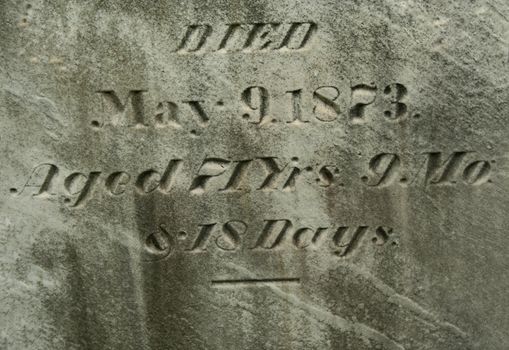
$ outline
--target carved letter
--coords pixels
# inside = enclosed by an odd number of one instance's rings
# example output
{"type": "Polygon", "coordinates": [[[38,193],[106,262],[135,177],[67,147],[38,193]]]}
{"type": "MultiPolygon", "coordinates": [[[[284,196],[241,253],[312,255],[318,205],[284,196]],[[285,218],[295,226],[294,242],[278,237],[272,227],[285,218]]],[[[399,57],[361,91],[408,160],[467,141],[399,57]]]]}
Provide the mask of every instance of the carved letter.
{"type": "Polygon", "coordinates": [[[78,196],[74,204],[70,206],[75,207],[82,203],[88,198],[89,198],[92,192],[92,188],[101,173],[99,172],[90,172],[88,176],[82,173],[77,172],[69,175],[64,181],[64,188],[68,191],[70,195],[78,195],[78,196]],[[79,186],[79,182],[83,182],[81,186],[79,186]],[[81,177],[82,181],[79,180],[81,177]]]}
{"type": "Polygon", "coordinates": [[[364,121],[365,111],[366,107],[374,102],[376,97],[376,86],[372,86],[364,84],[360,84],[352,87],[351,90],[351,104],[353,105],[350,109],[350,117],[353,123],[359,123],[364,121]],[[359,102],[354,102],[354,100],[357,101],[359,102]]]}
{"type": "Polygon", "coordinates": [[[401,101],[407,93],[407,89],[404,85],[397,83],[388,85],[384,90],[384,93],[389,99],[392,109],[393,110],[385,110],[384,115],[388,118],[393,119],[397,119],[404,116],[407,111],[407,105],[401,101]]]}
{"type": "Polygon", "coordinates": [[[120,120],[128,120],[127,125],[130,126],[142,127],[147,125],[144,120],[144,109],[143,94],[147,90],[130,90],[123,103],[113,90],[103,90],[98,92],[103,98],[103,109],[108,114],[112,114],[113,116],[111,124],[119,124],[124,123],[120,120]],[[131,105],[131,108],[127,107],[131,105]]]}
{"type": "Polygon", "coordinates": [[[250,123],[259,125],[263,124],[269,120],[268,116],[269,104],[269,93],[264,87],[258,86],[247,87],[242,93],[241,96],[242,101],[245,105],[245,112],[242,117],[245,119],[249,120],[250,123]],[[257,111],[258,116],[256,116],[257,120],[251,122],[251,112],[255,112],[253,111],[257,111]]]}
{"type": "Polygon", "coordinates": [[[461,164],[465,157],[468,152],[453,152],[444,162],[441,152],[431,152],[426,154],[428,154],[427,171],[425,177],[425,182],[431,184],[442,184],[448,182],[455,182],[455,178],[458,174],[461,164]]]}
{"type": "MultiPolygon", "coordinates": [[[[31,196],[36,197],[47,195],[52,195],[49,192],[51,188],[51,183],[53,179],[58,173],[58,168],[55,164],[45,163],[36,166],[32,171],[32,172],[26,183],[23,186],[19,193],[20,195],[27,188],[38,188],[38,191],[31,196]]],[[[14,193],[18,190],[14,189],[14,193]]]]}
{"type": "Polygon", "coordinates": [[[292,114],[292,119],[291,121],[287,121],[287,123],[295,125],[301,125],[310,121],[308,120],[303,120],[302,118],[301,103],[301,95],[302,89],[297,89],[299,90],[287,91],[286,90],[286,94],[291,94],[292,114]]]}
{"type": "Polygon", "coordinates": [[[491,170],[491,166],[489,162],[480,160],[481,161],[475,161],[471,163],[464,169],[463,176],[464,181],[469,184],[474,185],[479,185],[489,181],[489,177],[491,170]]]}
{"type": "Polygon", "coordinates": [[[199,117],[199,124],[202,126],[206,126],[210,118],[209,118],[204,109],[202,105],[203,101],[181,101],[184,103],[188,104],[193,112],[199,117]]]}
{"type": "Polygon", "coordinates": [[[235,220],[231,220],[222,225],[222,234],[215,239],[216,244],[220,249],[225,250],[234,250],[238,247],[240,243],[241,235],[245,233],[247,229],[247,225],[243,221],[235,220]]]}
{"type": "Polygon", "coordinates": [[[197,194],[201,194],[205,192],[205,187],[210,178],[218,176],[224,173],[228,167],[231,161],[223,159],[217,158],[206,158],[203,162],[198,172],[198,176],[195,177],[190,187],[190,192],[197,194]]]}
{"type": "Polygon", "coordinates": [[[109,175],[106,180],[105,185],[109,192],[113,195],[119,195],[125,192],[125,186],[130,180],[130,175],[125,172],[121,171],[119,172],[115,172],[109,175]]]}
{"type": "Polygon", "coordinates": [[[314,230],[308,227],[305,227],[297,229],[293,235],[293,243],[297,248],[302,249],[303,249],[309,246],[312,242],[315,232],[314,230]],[[305,237],[308,232],[308,239],[305,237]]]}
{"type": "MultiPolygon", "coordinates": [[[[327,187],[331,186],[334,182],[334,176],[333,172],[329,169],[329,167],[333,167],[335,166],[324,165],[319,169],[318,174],[319,178],[317,180],[319,186],[323,187],[327,187]]],[[[337,168],[334,170],[337,171],[337,168]]]]}
{"type": "Polygon", "coordinates": [[[275,220],[264,220],[265,224],[260,235],[257,240],[255,244],[251,249],[261,248],[266,249],[271,249],[281,244],[286,233],[292,226],[291,220],[281,219],[277,219],[275,220]],[[278,223],[284,224],[277,234],[277,231],[273,229],[278,223]],[[274,237],[275,231],[277,236],[274,237]]]}
{"type": "Polygon", "coordinates": [[[137,179],[135,185],[138,191],[143,194],[147,194],[152,192],[157,189],[160,183],[161,178],[161,174],[155,170],[149,169],[139,174],[137,179]]]}
{"type": "Polygon", "coordinates": [[[336,232],[333,238],[333,242],[336,248],[341,248],[334,253],[340,257],[344,257],[352,252],[357,247],[368,228],[368,226],[360,226],[354,229],[344,226],[340,226],[336,232]]]}
{"type": "Polygon", "coordinates": [[[171,189],[175,181],[177,173],[179,171],[183,161],[180,159],[173,159],[169,161],[169,162],[161,178],[159,187],[160,191],[164,193],[168,193],[171,189]]]}
{"type": "Polygon", "coordinates": [[[286,167],[285,164],[281,169],[276,161],[277,157],[266,157],[262,158],[259,158],[262,162],[267,172],[267,175],[265,179],[259,189],[264,190],[274,190],[277,186],[276,182],[286,167]]]}
{"type": "Polygon", "coordinates": [[[340,95],[339,91],[336,87],[330,86],[321,86],[316,89],[313,94],[313,98],[315,102],[315,106],[313,108],[313,112],[318,120],[325,122],[330,122],[336,120],[337,116],[339,115],[341,110],[339,105],[336,101],[340,95]]]}
{"type": "Polygon", "coordinates": [[[228,182],[224,188],[220,191],[238,191],[242,189],[241,187],[246,174],[247,174],[247,170],[252,161],[253,160],[242,160],[238,161],[228,182]]]}
{"type": "Polygon", "coordinates": [[[176,128],[180,128],[181,126],[179,123],[179,111],[178,107],[176,103],[169,101],[161,102],[157,105],[155,118],[156,122],[156,126],[161,127],[167,126],[171,126],[176,128]]]}
{"type": "Polygon", "coordinates": [[[185,34],[176,52],[195,52],[201,49],[205,44],[207,39],[210,35],[212,31],[212,26],[205,24],[198,25],[189,25],[185,34]]]}
{"type": "Polygon", "coordinates": [[[249,33],[248,38],[244,45],[244,50],[259,50],[270,49],[272,44],[274,40],[274,33],[278,28],[281,24],[273,23],[255,23],[249,33]]]}
{"type": "Polygon", "coordinates": [[[163,193],[167,193],[170,191],[173,184],[175,180],[176,175],[180,168],[182,160],[178,159],[173,159],[169,161],[169,162],[162,176],[157,170],[151,169],[145,171],[139,174],[135,184],[137,189],[140,193],[145,194],[150,193],[157,189],[163,193]]]}
{"type": "Polygon", "coordinates": [[[211,224],[207,224],[199,225],[201,228],[200,232],[197,237],[193,244],[193,246],[188,250],[193,251],[205,251],[206,249],[207,244],[210,237],[213,229],[216,224],[217,223],[213,223],[211,224]]]}
{"type": "Polygon", "coordinates": [[[377,155],[370,160],[369,167],[370,172],[375,176],[371,179],[364,175],[361,179],[369,186],[382,186],[387,185],[393,182],[399,172],[400,160],[398,154],[387,153],[383,153],[377,155]]]}
{"type": "Polygon", "coordinates": [[[316,24],[309,22],[296,22],[291,24],[289,28],[278,49],[286,48],[289,50],[297,50],[303,48],[309,41],[312,35],[316,29],[316,24]]]}

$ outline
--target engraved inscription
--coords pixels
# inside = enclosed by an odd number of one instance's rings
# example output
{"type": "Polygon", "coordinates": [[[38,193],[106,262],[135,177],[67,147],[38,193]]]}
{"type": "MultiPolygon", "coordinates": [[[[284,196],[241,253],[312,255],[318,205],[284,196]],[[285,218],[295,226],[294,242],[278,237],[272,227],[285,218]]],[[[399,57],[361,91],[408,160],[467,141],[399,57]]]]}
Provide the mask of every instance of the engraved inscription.
{"type": "Polygon", "coordinates": [[[485,185],[492,182],[495,160],[480,159],[475,151],[454,151],[452,152],[427,152],[404,157],[396,153],[383,152],[370,157],[365,166],[365,174],[348,178],[345,174],[344,164],[330,164],[306,165],[296,156],[288,160],[280,157],[270,156],[257,157],[246,159],[231,159],[219,157],[207,157],[199,164],[191,164],[183,159],[176,158],[169,161],[163,171],[153,168],[140,171],[136,176],[120,169],[107,174],[100,170],[72,172],[61,177],[62,172],[56,164],[45,163],[35,166],[20,187],[10,187],[9,192],[14,196],[22,196],[31,195],[35,198],[48,198],[62,194],[65,202],[72,207],[80,207],[90,199],[96,191],[112,196],[122,196],[131,189],[144,196],[155,192],[168,194],[177,189],[187,191],[192,195],[198,196],[210,193],[230,193],[257,191],[264,193],[276,192],[291,193],[298,191],[305,186],[315,186],[322,189],[336,186],[340,187],[360,185],[375,189],[391,186],[453,186],[460,185],[468,187],[485,185]]]}
{"type": "Polygon", "coordinates": [[[256,124],[262,124],[267,122],[269,118],[267,116],[269,105],[269,95],[268,91],[264,87],[258,86],[253,86],[245,89],[241,94],[241,98],[244,105],[244,113],[242,117],[247,120],[251,123],[256,124]]]}
{"type": "Polygon", "coordinates": [[[248,52],[293,51],[303,49],[309,43],[317,28],[316,24],[312,22],[297,22],[285,23],[275,22],[273,23],[235,23],[222,25],[198,24],[188,25],[185,30],[178,46],[175,52],[185,54],[242,52],[248,52]]]}
{"type": "Polygon", "coordinates": [[[148,235],[145,240],[144,245],[145,250],[141,258],[145,261],[155,261],[163,259],[170,255],[176,246],[175,242],[165,225],[161,224],[158,229],[148,235]]]}
{"type": "Polygon", "coordinates": [[[448,153],[442,152],[433,152],[423,153],[420,162],[414,164],[413,169],[406,169],[407,173],[413,171],[413,177],[411,178],[404,174],[405,170],[399,155],[394,153],[381,153],[372,158],[369,163],[369,176],[364,176],[360,179],[367,185],[373,187],[381,187],[399,183],[402,185],[411,185],[420,182],[427,186],[450,184],[455,184],[460,181],[468,185],[480,185],[491,182],[490,176],[492,168],[491,164],[495,164],[495,161],[481,160],[466,160],[468,155],[474,156],[474,152],[466,151],[448,153]]]}
{"type": "MultiPolygon", "coordinates": [[[[340,258],[347,258],[362,250],[361,245],[369,245],[376,249],[384,246],[388,243],[396,247],[399,243],[399,235],[390,227],[380,226],[356,225],[352,226],[336,225],[302,225],[294,220],[286,219],[266,219],[260,222],[247,222],[243,220],[233,219],[223,223],[213,222],[197,225],[197,230],[191,242],[184,242],[175,246],[181,253],[196,254],[202,254],[215,250],[223,252],[250,252],[325,251],[340,258]]],[[[145,238],[146,249],[157,257],[168,253],[171,245],[169,236],[173,236],[173,243],[179,232],[186,232],[177,228],[171,229],[161,224],[159,231],[150,234],[145,238]]]]}
{"type": "Polygon", "coordinates": [[[397,121],[407,119],[409,110],[406,97],[408,89],[402,84],[398,83],[387,84],[381,91],[374,83],[368,84],[358,84],[350,87],[320,86],[311,91],[302,88],[284,91],[283,98],[272,98],[273,95],[281,95],[282,92],[272,92],[262,86],[249,86],[241,92],[242,117],[251,124],[260,126],[265,124],[282,122],[292,126],[300,126],[317,122],[327,123],[336,121],[341,115],[352,124],[360,124],[368,122],[378,116],[387,121],[397,121]],[[276,116],[271,113],[271,105],[286,106],[287,116],[276,116]]]}
{"type": "MultiPolygon", "coordinates": [[[[276,91],[261,85],[252,85],[240,90],[240,97],[231,97],[236,105],[230,106],[250,125],[259,127],[279,123],[293,127],[309,126],[318,123],[328,123],[342,121],[348,124],[362,124],[380,120],[391,122],[407,120],[410,115],[419,116],[412,108],[408,95],[408,87],[398,82],[381,84],[382,88],[372,82],[347,86],[319,85],[311,89],[295,88],[276,91]],[[278,112],[274,112],[275,106],[278,112]]],[[[121,93],[111,89],[96,91],[102,106],[102,118],[91,120],[91,127],[98,129],[108,126],[143,129],[147,127],[177,129],[188,127],[205,129],[212,123],[225,122],[225,117],[215,118],[216,114],[222,111],[225,102],[194,98],[174,100],[152,96],[147,89],[134,89],[121,93]],[[156,102],[146,103],[150,100],[156,100],[156,102]]]]}
{"type": "MultiPolygon", "coordinates": [[[[107,114],[111,116],[111,123],[114,124],[124,125],[138,127],[146,126],[144,111],[144,100],[142,94],[146,92],[146,90],[131,90],[123,100],[119,97],[115,91],[111,90],[103,90],[98,92],[102,97],[103,104],[103,109],[107,114]]],[[[98,121],[94,122],[98,125],[99,125],[98,121]]]]}
{"type": "Polygon", "coordinates": [[[117,127],[141,128],[150,127],[155,127],[162,128],[167,127],[177,129],[182,127],[182,121],[184,113],[187,118],[194,120],[199,127],[206,127],[211,119],[208,110],[211,106],[206,106],[208,102],[201,100],[194,100],[188,99],[177,101],[170,101],[166,100],[157,102],[155,106],[147,106],[145,102],[145,97],[147,90],[129,90],[125,96],[112,90],[100,90],[96,92],[101,99],[103,119],[99,120],[95,119],[91,121],[91,126],[95,128],[101,128],[108,124],[117,127]]]}

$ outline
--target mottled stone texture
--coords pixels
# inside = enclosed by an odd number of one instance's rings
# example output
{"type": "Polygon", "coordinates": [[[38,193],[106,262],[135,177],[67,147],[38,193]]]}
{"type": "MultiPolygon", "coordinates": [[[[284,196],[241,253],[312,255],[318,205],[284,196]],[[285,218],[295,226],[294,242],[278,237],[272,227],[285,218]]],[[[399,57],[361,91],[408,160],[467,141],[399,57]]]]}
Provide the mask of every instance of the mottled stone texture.
{"type": "Polygon", "coordinates": [[[365,0],[133,1],[0,0],[0,349],[66,349],[178,349],[509,350],[509,147],[509,3],[504,0],[469,1],[365,0]]]}

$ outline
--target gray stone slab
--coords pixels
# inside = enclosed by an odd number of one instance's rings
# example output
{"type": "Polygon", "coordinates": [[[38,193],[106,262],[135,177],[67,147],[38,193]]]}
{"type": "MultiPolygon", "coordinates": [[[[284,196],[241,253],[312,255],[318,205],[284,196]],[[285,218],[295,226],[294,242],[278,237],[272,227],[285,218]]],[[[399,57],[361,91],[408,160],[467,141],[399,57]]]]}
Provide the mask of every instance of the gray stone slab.
{"type": "Polygon", "coordinates": [[[506,0],[478,1],[352,0],[338,1],[204,1],[0,1],[0,179],[0,349],[276,349],[505,350],[509,348],[509,198],[509,103],[509,5],[506,0]]]}

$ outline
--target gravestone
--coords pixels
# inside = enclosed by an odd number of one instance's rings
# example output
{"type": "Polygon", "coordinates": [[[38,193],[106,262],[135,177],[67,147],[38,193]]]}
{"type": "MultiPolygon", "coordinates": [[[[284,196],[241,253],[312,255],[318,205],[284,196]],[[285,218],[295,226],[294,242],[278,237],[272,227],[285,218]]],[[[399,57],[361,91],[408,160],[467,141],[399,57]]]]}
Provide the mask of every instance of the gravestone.
{"type": "Polygon", "coordinates": [[[94,1],[4,1],[0,7],[1,156],[0,223],[0,349],[274,349],[503,350],[509,348],[508,170],[509,132],[509,4],[505,1],[437,1],[394,0],[296,1],[94,1]]]}

